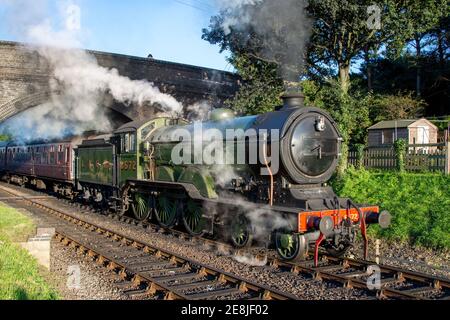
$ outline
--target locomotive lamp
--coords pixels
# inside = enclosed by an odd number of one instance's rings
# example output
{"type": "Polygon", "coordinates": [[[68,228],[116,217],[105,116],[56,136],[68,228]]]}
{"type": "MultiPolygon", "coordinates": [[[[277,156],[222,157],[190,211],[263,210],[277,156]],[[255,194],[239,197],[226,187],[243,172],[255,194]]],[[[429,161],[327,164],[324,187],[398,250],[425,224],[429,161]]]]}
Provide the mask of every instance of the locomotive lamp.
{"type": "Polygon", "coordinates": [[[316,123],[315,125],[316,131],[320,132],[324,132],[326,128],[325,119],[323,116],[318,116],[316,119],[316,123]]]}

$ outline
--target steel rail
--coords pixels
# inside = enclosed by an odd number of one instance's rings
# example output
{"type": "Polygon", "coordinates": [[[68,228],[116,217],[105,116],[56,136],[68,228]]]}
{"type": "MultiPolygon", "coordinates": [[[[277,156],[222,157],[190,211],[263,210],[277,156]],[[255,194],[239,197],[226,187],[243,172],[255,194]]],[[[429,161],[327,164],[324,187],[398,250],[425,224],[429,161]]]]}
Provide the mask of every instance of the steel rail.
{"type": "MultiPolygon", "coordinates": [[[[184,294],[180,291],[165,284],[170,276],[164,282],[137,271],[125,263],[119,262],[107,253],[93,247],[58,227],[56,229],[57,237],[68,245],[72,245],[111,269],[118,269],[121,276],[131,278],[136,287],[144,283],[147,287],[147,293],[153,295],[158,292],[165,292],[165,299],[179,299],[183,300],[215,298],[238,293],[247,293],[252,294],[252,299],[257,298],[267,300],[295,300],[299,299],[294,295],[256,283],[235,275],[195,261],[149,243],[144,242],[123,234],[105,228],[90,222],[85,221],[71,214],[44,202],[27,196],[22,193],[0,185],[1,190],[21,199],[26,203],[72,224],[86,229],[99,235],[104,235],[118,243],[137,249],[142,252],[165,261],[169,261],[175,265],[190,270],[192,275],[213,277],[214,283],[232,286],[228,289],[189,295],[184,294]]],[[[198,282],[198,286],[202,287],[202,283],[198,282]]],[[[189,285],[195,287],[194,283],[189,285]]]]}
{"type": "MultiPolygon", "coordinates": [[[[361,277],[368,276],[367,269],[371,266],[376,266],[380,269],[381,273],[391,275],[390,278],[381,279],[382,288],[377,290],[376,294],[380,299],[385,298],[392,298],[418,300],[422,299],[420,294],[430,291],[439,290],[446,290],[450,295],[450,279],[408,270],[398,267],[379,264],[373,262],[347,258],[337,258],[326,254],[322,254],[324,259],[332,264],[324,266],[314,267],[311,262],[301,263],[294,263],[283,261],[277,258],[269,259],[268,264],[274,267],[283,267],[289,269],[294,273],[303,273],[308,274],[318,280],[326,280],[341,283],[344,287],[351,288],[356,288],[371,291],[368,287],[367,281],[360,280],[361,277]],[[407,290],[399,290],[385,287],[393,283],[405,283],[409,281],[421,284],[423,286],[407,290]],[[353,274],[349,273],[337,274],[330,271],[334,270],[347,269],[352,268],[358,269],[353,274]]],[[[246,251],[235,249],[230,245],[203,237],[202,238],[194,237],[185,232],[171,229],[166,229],[149,222],[142,222],[130,217],[123,217],[112,215],[120,221],[136,225],[140,224],[144,227],[150,227],[158,230],[162,229],[171,234],[180,238],[200,240],[207,244],[231,250],[230,251],[234,250],[235,254],[240,254],[246,251]]],[[[260,256],[258,258],[262,261],[265,257],[260,256]]]]}
{"type": "MultiPolygon", "coordinates": [[[[310,261],[302,263],[294,263],[288,262],[275,258],[269,259],[268,264],[276,268],[284,268],[295,274],[303,273],[309,275],[317,280],[336,282],[348,288],[354,288],[371,291],[368,287],[368,282],[360,279],[370,275],[366,272],[370,266],[377,266],[383,274],[389,275],[390,277],[381,279],[382,288],[376,291],[376,296],[381,299],[385,298],[406,299],[410,299],[414,300],[425,299],[420,295],[430,291],[441,290],[445,290],[447,294],[450,293],[450,279],[435,276],[407,270],[398,267],[378,264],[374,262],[347,258],[337,258],[324,254],[323,258],[331,264],[314,267],[310,261]],[[400,290],[387,287],[389,284],[398,283],[406,283],[408,282],[421,284],[422,286],[404,290],[400,290]],[[350,268],[356,269],[354,272],[346,272],[341,274],[337,274],[332,271],[341,271],[350,268]]],[[[152,228],[155,230],[162,230],[180,238],[189,239],[197,241],[201,241],[207,244],[232,251],[234,250],[235,254],[240,254],[244,250],[237,250],[230,245],[203,237],[194,237],[185,232],[177,230],[163,228],[152,223],[139,221],[134,218],[111,214],[109,218],[116,218],[120,221],[129,224],[140,225],[145,228],[152,228]]],[[[22,198],[25,200],[38,200],[38,198],[24,196],[18,197],[16,198],[22,198]]],[[[0,189],[6,189],[0,185],[0,189]]],[[[256,258],[265,259],[261,256],[256,258]]]]}

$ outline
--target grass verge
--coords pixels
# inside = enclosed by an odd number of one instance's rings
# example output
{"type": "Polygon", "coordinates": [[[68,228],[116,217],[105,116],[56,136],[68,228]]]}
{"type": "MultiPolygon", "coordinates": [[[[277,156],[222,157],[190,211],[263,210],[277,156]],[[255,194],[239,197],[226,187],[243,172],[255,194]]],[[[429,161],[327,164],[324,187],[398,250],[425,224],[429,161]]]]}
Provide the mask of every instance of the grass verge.
{"type": "Polygon", "coordinates": [[[349,197],[360,203],[378,205],[384,210],[388,210],[393,216],[392,226],[386,230],[382,230],[378,227],[371,228],[371,233],[389,238],[393,240],[408,241],[412,243],[438,249],[450,248],[450,176],[429,173],[425,174],[386,172],[379,172],[364,170],[358,170],[350,168],[344,177],[333,183],[336,191],[340,196],[349,197]]]}
{"type": "Polygon", "coordinates": [[[25,241],[34,231],[34,226],[32,220],[14,209],[6,206],[0,203],[0,300],[54,300],[58,298],[58,294],[47,284],[40,274],[40,267],[37,261],[16,243],[25,241]]]}

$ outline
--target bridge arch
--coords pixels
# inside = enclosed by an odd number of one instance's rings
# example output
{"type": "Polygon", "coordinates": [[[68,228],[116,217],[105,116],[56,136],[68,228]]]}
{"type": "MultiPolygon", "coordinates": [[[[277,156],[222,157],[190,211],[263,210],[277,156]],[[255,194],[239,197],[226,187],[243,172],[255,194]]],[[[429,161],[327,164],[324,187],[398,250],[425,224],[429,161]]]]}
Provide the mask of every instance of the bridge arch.
{"type": "MultiPolygon", "coordinates": [[[[233,73],[159,60],[101,52],[88,51],[95,58],[100,66],[110,69],[115,69],[122,75],[134,80],[146,80],[155,84],[162,92],[172,95],[185,106],[207,101],[214,107],[223,107],[225,101],[233,97],[239,87],[239,78],[233,73]]],[[[26,110],[47,102],[50,98],[49,80],[51,72],[45,59],[41,59],[35,49],[20,43],[0,41],[0,123],[26,110]]],[[[138,106],[134,105],[128,106],[116,103],[112,100],[104,104],[120,119],[143,120],[154,113],[154,108],[150,106],[138,106]]]]}
{"type": "Polygon", "coordinates": [[[26,110],[40,105],[45,103],[49,101],[50,97],[50,92],[38,92],[40,93],[30,94],[13,99],[0,106],[0,122],[5,121],[14,116],[26,110]]]}

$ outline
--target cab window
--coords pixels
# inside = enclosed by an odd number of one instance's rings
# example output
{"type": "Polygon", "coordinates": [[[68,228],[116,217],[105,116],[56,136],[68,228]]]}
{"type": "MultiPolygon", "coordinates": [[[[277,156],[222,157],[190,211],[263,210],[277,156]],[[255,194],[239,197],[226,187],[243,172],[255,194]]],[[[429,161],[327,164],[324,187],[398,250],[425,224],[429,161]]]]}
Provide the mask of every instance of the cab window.
{"type": "Polygon", "coordinates": [[[130,133],[130,151],[131,153],[135,153],[136,151],[136,136],[133,132],[131,135],[130,133]]]}
{"type": "Polygon", "coordinates": [[[122,153],[135,153],[136,151],[136,135],[133,133],[127,133],[122,135],[121,147],[122,153]]]}
{"type": "Polygon", "coordinates": [[[155,129],[155,125],[156,124],[152,123],[150,124],[141,130],[141,140],[146,140],[151,132],[155,129]]]}

